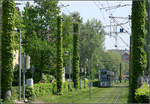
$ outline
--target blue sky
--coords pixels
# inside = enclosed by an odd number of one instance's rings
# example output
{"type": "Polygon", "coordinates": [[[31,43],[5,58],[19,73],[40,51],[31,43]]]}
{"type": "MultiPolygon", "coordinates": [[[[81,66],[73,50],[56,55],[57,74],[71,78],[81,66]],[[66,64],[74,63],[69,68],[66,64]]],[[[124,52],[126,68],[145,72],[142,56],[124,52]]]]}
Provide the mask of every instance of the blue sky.
{"type": "MultiPolygon", "coordinates": [[[[69,14],[69,12],[71,12],[78,11],[83,19],[84,22],[86,22],[88,18],[89,19],[95,18],[101,21],[103,25],[103,26],[110,25],[110,21],[109,16],[111,16],[111,14],[115,17],[128,17],[128,15],[131,15],[131,1],[97,1],[62,1],[58,4],[60,5],[64,4],[65,5],[69,5],[69,6],[62,8],[62,12],[69,14]],[[108,9],[110,10],[102,9],[103,8],[108,8],[106,7],[112,8],[119,5],[120,5],[124,6],[119,8],[113,9],[108,9]],[[126,5],[128,6],[125,6],[126,5]]],[[[108,27],[104,30],[108,33],[105,37],[105,43],[104,43],[106,50],[111,49],[125,49],[129,49],[129,34],[119,34],[118,33],[119,37],[117,39],[117,42],[115,40],[116,39],[110,36],[106,36],[110,34],[110,27],[108,27]],[[116,42],[118,46],[117,48],[115,46],[116,42]],[[123,39],[123,41],[121,40],[122,38],[123,39]],[[120,40],[119,36],[121,38],[120,40]],[[128,45],[128,46],[126,45],[127,43],[128,45]]],[[[117,22],[118,20],[118,24],[127,22],[128,21],[130,20],[126,19],[116,19],[117,22]]],[[[131,30],[129,22],[128,24],[122,26],[131,33],[131,30]]],[[[118,32],[120,28],[120,26],[119,25],[117,28],[118,32]]],[[[114,25],[117,24],[112,22],[115,22],[111,20],[113,26],[114,23],[114,25]]],[[[116,27],[111,27],[111,32],[114,28],[116,27]]],[[[111,34],[115,36],[117,35],[113,34],[111,34]]]]}
{"type": "MultiPolygon", "coordinates": [[[[58,5],[69,5],[69,6],[62,8],[61,7],[62,12],[68,14],[75,11],[79,12],[82,18],[83,18],[83,22],[85,22],[89,19],[95,18],[101,21],[103,25],[103,26],[110,25],[110,19],[109,16],[111,16],[112,13],[112,16],[117,17],[128,17],[128,15],[131,15],[131,1],[60,1],[58,5]],[[116,8],[113,7],[116,7],[120,5],[122,5],[122,7],[116,8]],[[107,10],[105,9],[103,8],[107,8],[107,10]],[[108,7],[110,8],[109,9],[108,11],[108,7]],[[113,8],[114,9],[110,9],[111,8],[113,8]],[[126,5],[128,6],[125,6],[126,5]]],[[[110,28],[110,27],[105,28],[105,30],[107,33],[107,35],[105,37],[105,41],[104,46],[106,50],[111,49],[129,49],[129,35],[131,33],[131,31],[130,24],[128,19],[120,19],[116,18],[115,21],[111,20],[112,23],[111,24],[114,25],[116,25],[116,21],[117,21],[117,24],[129,22],[125,25],[123,25],[121,26],[123,27],[117,26],[117,29],[118,33],[121,27],[122,29],[122,27],[127,30],[130,33],[128,34],[126,33],[124,33],[118,34],[117,41],[115,41],[115,39],[113,36],[117,36],[115,34],[111,34],[112,36],[108,36],[110,35],[110,31],[116,32],[115,30],[116,26],[114,28],[112,25],[111,29],[110,28]],[[116,42],[118,47],[115,47],[116,42]]],[[[22,5],[21,7],[22,9],[24,4],[25,6],[25,2],[22,2],[22,5]]]]}

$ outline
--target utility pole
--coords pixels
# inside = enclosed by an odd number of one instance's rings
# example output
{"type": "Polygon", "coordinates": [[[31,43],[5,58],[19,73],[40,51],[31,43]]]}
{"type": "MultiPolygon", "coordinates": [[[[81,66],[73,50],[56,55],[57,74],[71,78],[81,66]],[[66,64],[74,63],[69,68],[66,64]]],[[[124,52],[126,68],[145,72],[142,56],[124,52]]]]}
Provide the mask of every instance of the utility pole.
{"type": "Polygon", "coordinates": [[[21,98],[21,30],[19,28],[19,99],[18,99],[20,102],[21,98]]]}
{"type": "Polygon", "coordinates": [[[122,64],[120,62],[120,84],[122,80],[122,73],[121,75],[122,71],[121,73],[122,68],[122,64]]]}

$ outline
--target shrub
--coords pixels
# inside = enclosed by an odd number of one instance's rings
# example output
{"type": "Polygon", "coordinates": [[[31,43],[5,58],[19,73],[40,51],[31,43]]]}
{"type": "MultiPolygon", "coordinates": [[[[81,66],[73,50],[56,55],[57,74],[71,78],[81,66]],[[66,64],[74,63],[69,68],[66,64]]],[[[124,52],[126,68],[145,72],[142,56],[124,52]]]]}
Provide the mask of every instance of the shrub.
{"type": "MultiPolygon", "coordinates": [[[[34,84],[34,88],[27,86],[26,85],[25,97],[30,100],[31,100],[35,97],[47,96],[49,95],[56,94],[60,94],[58,93],[57,92],[57,83],[55,82],[51,83],[40,83],[34,84]]],[[[13,97],[12,99],[14,100],[18,98],[18,93],[19,95],[18,89],[18,85],[16,88],[16,86],[12,88],[12,97],[13,97]]],[[[63,83],[62,88],[62,92],[61,94],[69,92],[68,87],[68,81],[67,81],[63,83]]],[[[71,91],[74,91],[75,90],[74,85],[74,84],[71,80],[71,91]]],[[[84,88],[84,82],[82,79],[82,84],[81,88],[84,88]]],[[[89,81],[86,81],[86,86],[87,86],[89,81]]],[[[23,92],[22,93],[23,95],[23,92]]]]}
{"type": "Polygon", "coordinates": [[[57,94],[57,83],[55,81],[52,85],[52,92],[53,94],[57,94]]]}
{"type": "Polygon", "coordinates": [[[63,83],[62,89],[62,93],[64,93],[68,92],[68,82],[67,81],[63,83]]]}
{"type": "Polygon", "coordinates": [[[32,87],[26,86],[25,95],[26,98],[30,100],[32,100],[33,99],[35,95],[34,90],[32,87]]]}
{"type": "Polygon", "coordinates": [[[44,82],[47,83],[55,81],[55,80],[54,76],[47,74],[42,74],[42,78],[40,82],[44,82]]]}
{"type": "MultiPolygon", "coordinates": [[[[52,83],[39,83],[34,85],[34,89],[35,95],[36,97],[49,95],[53,94],[53,88],[52,83]]],[[[55,88],[55,87],[54,86],[54,88],[55,88]]]]}
{"type": "Polygon", "coordinates": [[[150,97],[149,92],[149,88],[147,84],[145,83],[144,83],[141,88],[136,89],[135,96],[136,101],[139,103],[148,103],[149,99],[149,95],[150,97]]]}
{"type": "Polygon", "coordinates": [[[19,95],[19,89],[18,91],[19,87],[17,86],[13,86],[11,92],[12,90],[12,99],[15,100],[13,99],[18,99],[18,95],[19,97],[18,93],[19,95]]]}
{"type": "Polygon", "coordinates": [[[5,101],[0,104],[14,104],[16,103],[12,100],[3,100],[5,101]]]}

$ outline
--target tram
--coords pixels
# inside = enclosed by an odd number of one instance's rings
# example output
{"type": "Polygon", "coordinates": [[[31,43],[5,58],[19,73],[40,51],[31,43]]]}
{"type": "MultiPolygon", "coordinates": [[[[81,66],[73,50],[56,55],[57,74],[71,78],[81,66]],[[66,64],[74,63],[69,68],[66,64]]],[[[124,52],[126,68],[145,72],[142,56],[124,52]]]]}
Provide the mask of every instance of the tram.
{"type": "Polygon", "coordinates": [[[113,85],[114,79],[114,72],[106,69],[102,69],[104,70],[100,70],[99,73],[99,87],[111,87],[113,85]]]}

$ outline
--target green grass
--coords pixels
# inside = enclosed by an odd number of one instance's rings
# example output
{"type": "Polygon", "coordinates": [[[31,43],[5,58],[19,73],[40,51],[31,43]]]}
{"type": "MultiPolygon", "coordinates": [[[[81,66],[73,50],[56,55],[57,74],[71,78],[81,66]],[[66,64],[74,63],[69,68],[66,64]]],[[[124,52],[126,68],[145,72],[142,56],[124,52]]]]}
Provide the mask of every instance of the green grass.
{"type": "MultiPolygon", "coordinates": [[[[77,90],[64,94],[60,96],[61,95],[53,95],[40,97],[35,100],[39,101],[38,100],[45,102],[52,103],[101,103],[99,102],[104,103],[111,103],[115,100],[113,99],[120,94],[121,91],[123,93],[121,94],[119,100],[118,98],[118,103],[127,103],[128,93],[128,88],[118,88],[114,87],[110,88],[98,88],[94,87],[93,89],[92,87],[91,98],[89,95],[89,90],[88,88],[84,89],[77,90]]],[[[124,84],[117,84],[121,86],[124,85],[126,84],[124,84]]]]}

